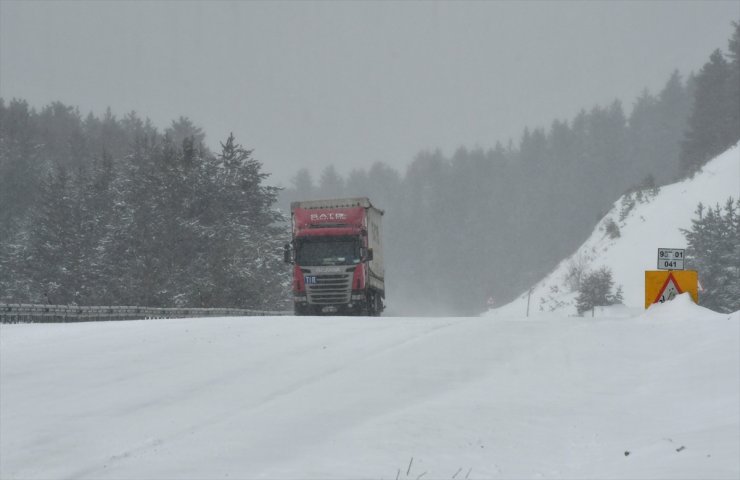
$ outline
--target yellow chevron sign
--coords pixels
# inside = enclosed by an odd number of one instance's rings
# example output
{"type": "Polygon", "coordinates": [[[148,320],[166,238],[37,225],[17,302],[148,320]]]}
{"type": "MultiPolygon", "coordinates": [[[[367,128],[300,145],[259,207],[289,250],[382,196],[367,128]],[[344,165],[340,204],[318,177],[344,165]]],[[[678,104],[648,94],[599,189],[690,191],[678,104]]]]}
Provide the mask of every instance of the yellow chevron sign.
{"type": "Polygon", "coordinates": [[[662,271],[645,271],[645,309],[655,303],[663,303],[672,299],[676,296],[682,293],[689,292],[694,302],[698,304],[698,272],[691,270],[666,270],[662,271]]]}

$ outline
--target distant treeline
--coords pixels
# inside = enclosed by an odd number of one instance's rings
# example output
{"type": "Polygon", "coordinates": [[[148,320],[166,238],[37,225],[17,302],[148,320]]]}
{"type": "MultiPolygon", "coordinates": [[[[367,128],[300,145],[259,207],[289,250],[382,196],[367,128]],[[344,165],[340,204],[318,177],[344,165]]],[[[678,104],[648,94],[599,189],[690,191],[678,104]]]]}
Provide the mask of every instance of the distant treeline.
{"type": "Polygon", "coordinates": [[[382,163],[353,171],[343,178],[332,165],[325,168],[317,178],[304,168],[296,172],[292,187],[282,192],[281,202],[318,197],[367,195],[386,212],[387,280],[391,306],[407,303],[412,311],[474,313],[484,310],[490,298],[498,305],[512,298],[541,278],[585,240],[597,222],[620,196],[629,190],[652,189],[693,174],[709,160],[740,140],[740,69],[738,60],[740,29],[736,23],[727,58],[717,49],[700,72],[684,79],[675,71],[657,95],[645,90],[635,101],[628,117],[619,101],[579,113],[572,121],[555,120],[549,128],[525,129],[518,143],[498,144],[491,150],[461,148],[449,157],[437,151],[419,153],[403,175],[382,163]]]}
{"type": "Polygon", "coordinates": [[[473,314],[485,309],[489,297],[499,304],[518,294],[578,247],[608,208],[625,191],[659,186],[694,173],[709,159],[740,140],[740,27],[736,24],[727,57],[717,49],[700,72],[683,80],[676,71],[657,95],[644,91],[627,117],[620,102],[582,112],[570,121],[557,120],[548,128],[525,129],[518,142],[498,143],[490,150],[461,148],[449,158],[438,151],[420,152],[403,175],[381,162],[343,177],[330,165],[316,179],[304,168],[296,173],[292,187],[282,193],[265,183],[267,175],[251,153],[229,136],[217,154],[203,147],[204,133],[184,117],[162,132],[133,113],[119,119],[109,111],[101,118],[56,102],[37,111],[20,99],[0,100],[0,302],[252,308],[281,309],[289,299],[289,269],[281,264],[280,247],[287,237],[287,226],[275,207],[295,199],[367,195],[386,212],[387,282],[390,308],[409,305],[415,312],[473,314]]]}
{"type": "Polygon", "coordinates": [[[25,101],[13,100],[7,104],[0,100],[0,302],[94,305],[136,305],[162,307],[232,307],[273,309],[285,307],[288,299],[279,239],[283,232],[281,215],[274,209],[278,189],[265,185],[261,164],[230,135],[216,155],[202,146],[203,133],[184,117],[162,133],[133,113],[119,120],[108,111],[102,119],[91,114],[84,118],[73,108],[55,102],[36,113],[25,101]]]}

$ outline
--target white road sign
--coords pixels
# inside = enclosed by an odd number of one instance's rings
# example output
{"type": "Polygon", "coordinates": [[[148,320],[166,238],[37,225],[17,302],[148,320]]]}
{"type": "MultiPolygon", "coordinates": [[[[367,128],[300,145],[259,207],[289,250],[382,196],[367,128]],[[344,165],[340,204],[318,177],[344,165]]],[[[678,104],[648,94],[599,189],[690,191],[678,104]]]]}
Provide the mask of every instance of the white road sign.
{"type": "Polygon", "coordinates": [[[684,255],[685,249],[658,248],[658,261],[657,268],[660,270],[684,270],[684,255]]]}

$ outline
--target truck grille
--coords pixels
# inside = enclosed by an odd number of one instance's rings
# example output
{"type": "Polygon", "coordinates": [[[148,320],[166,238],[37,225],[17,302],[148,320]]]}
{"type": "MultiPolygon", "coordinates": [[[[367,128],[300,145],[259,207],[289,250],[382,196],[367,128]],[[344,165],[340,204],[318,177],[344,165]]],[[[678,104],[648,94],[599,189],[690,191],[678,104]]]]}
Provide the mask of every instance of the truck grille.
{"type": "Polygon", "coordinates": [[[350,302],[352,275],[351,273],[341,273],[337,274],[320,274],[316,275],[316,284],[306,285],[308,300],[308,304],[345,304],[350,302]]]}

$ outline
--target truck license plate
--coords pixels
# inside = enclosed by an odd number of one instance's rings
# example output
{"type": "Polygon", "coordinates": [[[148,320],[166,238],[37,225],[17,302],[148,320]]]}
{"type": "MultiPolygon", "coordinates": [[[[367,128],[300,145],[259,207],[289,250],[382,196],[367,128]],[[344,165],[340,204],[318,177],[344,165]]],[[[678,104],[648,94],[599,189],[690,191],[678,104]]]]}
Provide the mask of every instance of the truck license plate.
{"type": "Polygon", "coordinates": [[[315,276],[304,276],[304,283],[307,284],[317,284],[317,277],[315,276]]]}

